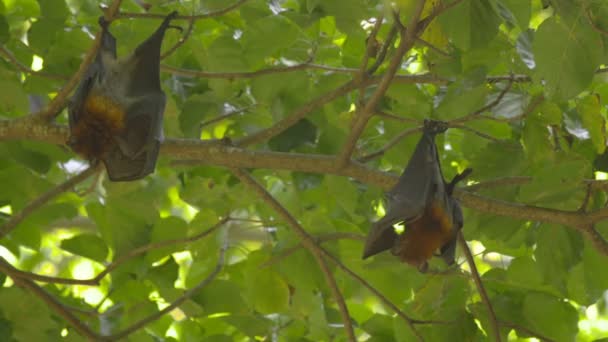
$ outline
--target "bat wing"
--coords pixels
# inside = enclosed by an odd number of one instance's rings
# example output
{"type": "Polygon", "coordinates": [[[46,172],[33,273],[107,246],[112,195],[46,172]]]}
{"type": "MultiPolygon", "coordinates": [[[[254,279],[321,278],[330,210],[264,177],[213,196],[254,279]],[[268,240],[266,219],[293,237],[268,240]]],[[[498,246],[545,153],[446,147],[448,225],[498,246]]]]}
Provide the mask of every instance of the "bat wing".
{"type": "Polygon", "coordinates": [[[447,243],[441,248],[440,253],[441,257],[448,265],[452,265],[455,261],[455,256],[457,241],[457,234],[459,230],[463,228],[463,216],[462,211],[459,204],[457,200],[449,196],[448,200],[451,207],[451,212],[453,219],[453,225],[454,237],[447,243]]]}
{"type": "Polygon", "coordinates": [[[125,132],[115,137],[116,145],[103,159],[110,181],[129,181],[142,178],[154,171],[160,145],[163,139],[162,124],[162,117],[165,106],[165,95],[161,92],[145,97],[130,107],[127,112],[125,132]]]}
{"type": "Polygon", "coordinates": [[[127,63],[131,69],[130,80],[127,90],[129,96],[145,96],[155,92],[161,92],[160,79],[160,58],[162,42],[166,31],[170,26],[170,21],[178,15],[175,11],[168,15],[154,33],[137,47],[132,55],[128,58],[127,63]]]}
{"type": "Polygon", "coordinates": [[[164,20],[156,31],[146,40],[137,47],[132,55],[118,65],[112,77],[114,82],[105,82],[110,86],[114,83],[126,83],[125,87],[116,87],[114,91],[121,91],[125,94],[114,95],[115,98],[123,97],[126,106],[125,125],[123,131],[114,138],[116,145],[102,158],[111,181],[129,181],[142,178],[154,171],[160,145],[163,139],[162,127],[166,98],[161,89],[159,72],[160,66],[160,51],[165,32],[171,20],[176,16],[178,12],[171,12],[164,20]]]}
{"type": "Polygon", "coordinates": [[[438,164],[436,146],[434,140],[434,132],[425,130],[396,186],[387,194],[388,208],[386,215],[372,226],[365,243],[363,259],[391,248],[394,244],[398,235],[394,231],[393,225],[400,222],[408,223],[422,216],[429,203],[437,193],[446,193],[442,190],[444,186],[440,168],[438,164]]]}

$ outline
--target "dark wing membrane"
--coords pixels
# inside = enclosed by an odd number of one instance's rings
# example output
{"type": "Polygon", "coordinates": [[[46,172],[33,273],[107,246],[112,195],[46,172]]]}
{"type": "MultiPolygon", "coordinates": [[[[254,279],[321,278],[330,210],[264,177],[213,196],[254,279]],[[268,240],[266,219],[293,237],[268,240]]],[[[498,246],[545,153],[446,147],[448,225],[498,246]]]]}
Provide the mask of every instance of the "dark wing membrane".
{"type": "Polygon", "coordinates": [[[153,172],[161,143],[156,143],[143,153],[133,158],[125,155],[118,146],[115,146],[106,156],[103,160],[110,180],[115,181],[131,181],[140,179],[153,172]]]}
{"type": "Polygon", "coordinates": [[[395,242],[397,235],[394,231],[393,225],[400,222],[407,224],[423,215],[425,209],[430,202],[438,188],[438,178],[443,183],[436,158],[436,149],[433,133],[424,132],[396,186],[389,192],[387,198],[388,202],[386,215],[373,226],[367,237],[363,257],[363,259],[391,248],[395,242]]]}
{"type": "Polygon", "coordinates": [[[462,211],[459,204],[455,198],[449,197],[449,202],[451,206],[451,212],[452,216],[454,237],[446,244],[441,248],[440,253],[441,257],[448,265],[452,265],[455,261],[455,256],[457,241],[457,235],[459,231],[463,226],[463,216],[462,211]]]}
{"type": "Polygon", "coordinates": [[[128,95],[133,96],[139,96],[161,91],[159,70],[160,68],[160,51],[165,32],[170,26],[170,21],[177,16],[177,12],[172,12],[165,18],[157,30],[147,39],[137,47],[126,63],[132,67],[132,73],[130,79],[130,83],[128,87],[128,95]]]}
{"type": "Polygon", "coordinates": [[[135,180],[143,177],[153,172],[155,167],[160,145],[162,141],[162,115],[164,111],[165,103],[165,94],[161,93],[144,98],[134,105],[130,107],[127,114],[126,125],[124,133],[116,137],[116,147],[103,159],[110,179],[114,181],[135,180]]]}

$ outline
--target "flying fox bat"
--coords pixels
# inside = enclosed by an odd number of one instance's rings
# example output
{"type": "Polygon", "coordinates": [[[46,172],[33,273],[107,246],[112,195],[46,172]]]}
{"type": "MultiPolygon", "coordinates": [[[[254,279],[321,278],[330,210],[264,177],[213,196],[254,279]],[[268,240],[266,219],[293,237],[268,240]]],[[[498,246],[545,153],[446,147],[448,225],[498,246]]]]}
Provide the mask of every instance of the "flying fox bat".
{"type": "Polygon", "coordinates": [[[374,224],[367,237],[363,255],[363,259],[389,249],[403,261],[417,267],[422,271],[426,270],[428,260],[438,248],[446,264],[454,263],[456,244],[456,232],[463,227],[463,216],[458,202],[451,195],[456,183],[466,177],[472,171],[468,169],[455,177],[450,183],[446,183],[443,177],[437,150],[434,139],[436,134],[444,132],[448,127],[444,122],[425,120],[422,136],[398,182],[387,194],[388,209],[385,216],[374,224]],[[405,229],[400,235],[395,231],[394,225],[404,223],[405,229]]]}
{"type": "Polygon", "coordinates": [[[165,32],[170,27],[170,22],[178,13],[172,11],[149,38],[139,45],[131,55],[119,60],[116,54],[116,40],[108,30],[109,24],[102,16],[99,20],[101,31],[101,45],[95,60],[88,69],[68,105],[70,136],[67,143],[74,151],[94,163],[101,161],[105,165],[110,181],[129,181],[142,178],[154,171],[160,145],[163,139],[163,115],[166,99],[160,85],[160,51],[165,32]]]}

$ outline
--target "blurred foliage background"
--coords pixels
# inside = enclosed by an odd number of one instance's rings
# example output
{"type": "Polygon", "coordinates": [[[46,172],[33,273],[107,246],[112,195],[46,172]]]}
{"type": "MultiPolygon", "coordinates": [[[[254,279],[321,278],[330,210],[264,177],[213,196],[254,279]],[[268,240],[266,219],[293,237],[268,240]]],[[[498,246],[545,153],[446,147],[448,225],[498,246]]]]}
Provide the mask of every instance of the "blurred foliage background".
{"type": "Polygon", "coordinates": [[[340,0],[205,1],[127,0],[105,4],[119,6],[110,29],[117,39],[119,55],[124,57],[156,28],[162,16],[177,9],[183,31],[169,30],[163,45],[162,86],[168,97],[163,126],[167,138],[155,174],[133,183],[112,183],[64,146],[66,134],[65,88],[93,45],[101,3],[90,0],[0,0],[0,152],[0,334],[2,341],[82,341],[88,339],[142,341],[467,341],[494,340],[496,327],[502,340],[592,341],[608,338],[607,298],[608,226],[606,219],[608,156],[606,152],[608,5],[604,0],[400,0],[396,1],[340,0]],[[448,268],[439,260],[431,260],[431,272],[423,274],[386,253],[362,262],[362,239],[383,210],[383,196],[409,159],[425,118],[447,121],[451,128],[437,139],[446,179],[471,166],[474,170],[468,185],[456,192],[464,207],[464,229],[490,303],[480,296],[460,247],[457,267],[448,268]],[[229,167],[245,168],[272,198],[262,195],[229,167]],[[273,197],[297,222],[274,210],[273,197]],[[294,226],[300,225],[311,238],[307,240],[294,226]],[[321,246],[334,258],[318,254],[321,246]],[[356,124],[366,128],[358,135],[356,124]]]}

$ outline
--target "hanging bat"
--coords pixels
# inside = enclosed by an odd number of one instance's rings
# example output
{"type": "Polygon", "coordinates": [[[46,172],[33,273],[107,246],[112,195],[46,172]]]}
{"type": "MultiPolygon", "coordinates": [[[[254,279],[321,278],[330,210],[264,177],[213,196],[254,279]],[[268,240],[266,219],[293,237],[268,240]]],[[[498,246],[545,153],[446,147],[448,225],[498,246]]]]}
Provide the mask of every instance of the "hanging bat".
{"type": "Polygon", "coordinates": [[[102,16],[99,20],[101,31],[101,45],[95,60],[88,69],[68,105],[70,136],[67,143],[74,151],[93,163],[104,162],[110,181],[128,181],[140,179],[154,171],[160,145],[163,139],[163,115],[166,99],[160,85],[160,51],[165,32],[169,28],[181,28],[170,25],[170,21],[176,17],[177,12],[173,12],[166,17],[160,26],[149,38],[139,45],[131,55],[119,60],[116,55],[116,40],[108,30],[109,24],[102,16]]]}
{"type": "Polygon", "coordinates": [[[363,259],[389,249],[403,261],[425,272],[428,261],[439,248],[441,257],[450,265],[454,262],[456,245],[456,232],[463,227],[462,211],[457,201],[451,196],[456,183],[465,178],[472,170],[468,169],[455,177],[450,183],[446,183],[443,177],[437,150],[434,139],[436,134],[444,132],[448,127],[444,122],[425,120],[423,134],[398,182],[387,194],[388,209],[385,216],[374,224],[367,237],[363,255],[363,259]],[[393,228],[397,224],[404,224],[405,228],[400,235],[393,228]]]}

